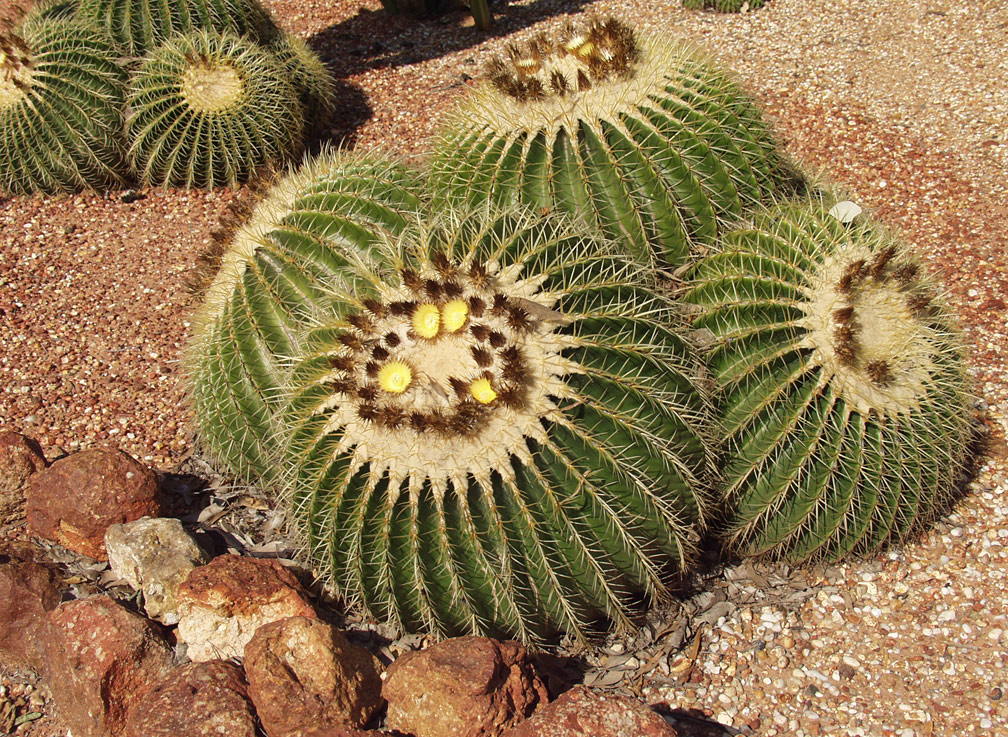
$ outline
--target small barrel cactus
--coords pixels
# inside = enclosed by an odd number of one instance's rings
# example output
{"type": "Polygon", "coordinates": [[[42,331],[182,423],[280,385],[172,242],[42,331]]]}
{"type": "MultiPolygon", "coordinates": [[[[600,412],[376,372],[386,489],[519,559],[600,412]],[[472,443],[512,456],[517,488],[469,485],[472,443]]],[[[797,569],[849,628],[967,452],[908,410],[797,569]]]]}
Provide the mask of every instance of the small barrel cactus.
{"type": "Polygon", "coordinates": [[[304,537],[309,560],[324,580],[350,602],[409,631],[494,634],[535,642],[557,630],[584,637],[588,622],[607,617],[617,626],[631,626],[633,602],[643,593],[662,599],[669,579],[690,563],[704,504],[699,489],[709,458],[701,432],[708,404],[694,384],[694,352],[672,326],[674,311],[640,266],[602,246],[568,221],[513,214],[491,215],[485,209],[467,217],[445,213],[376,246],[348,267],[354,289],[339,292],[334,315],[309,335],[290,382],[293,394],[284,415],[291,437],[285,460],[292,514],[304,537]]]}
{"type": "Polygon", "coordinates": [[[208,187],[237,184],[250,178],[258,168],[283,162],[296,155],[302,144],[302,112],[298,93],[280,62],[267,50],[250,41],[228,34],[200,32],[174,37],[149,55],[132,77],[128,99],[131,112],[127,121],[130,160],[144,183],[208,187]]]}
{"type": "Polygon", "coordinates": [[[640,36],[616,19],[592,21],[584,31],[569,25],[555,41],[540,33],[523,45],[511,44],[506,57],[494,60],[487,68],[487,78],[448,118],[436,141],[432,167],[432,183],[453,201],[491,200],[499,205],[517,201],[536,209],[560,209],[598,225],[635,257],[649,262],[655,257],[675,267],[685,262],[693,243],[713,238],[724,220],[737,217],[756,203],[792,190],[794,174],[784,164],[773,136],[752,101],[730,77],[682,42],[660,37],[640,36]]]}
{"type": "Polygon", "coordinates": [[[0,25],[0,191],[18,194],[37,192],[50,193],[104,187],[119,182],[126,170],[124,151],[120,144],[126,83],[125,74],[116,63],[117,54],[108,40],[96,31],[70,21],[33,14],[20,23],[0,25]]]}
{"type": "Polygon", "coordinates": [[[698,307],[695,328],[713,332],[715,346],[708,364],[719,391],[716,397],[726,448],[722,494],[729,514],[727,536],[734,548],[747,556],[763,554],[792,561],[811,559],[838,560],[849,554],[869,554],[918,530],[942,510],[960,476],[970,433],[971,402],[961,347],[950,318],[916,259],[880,225],[864,218],[845,226],[818,204],[788,204],[758,215],[750,227],[725,234],[720,252],[698,261],[685,299],[698,307]]]}
{"type": "Polygon", "coordinates": [[[248,38],[258,43],[272,43],[280,36],[280,32],[267,9],[257,0],[80,0],[78,17],[104,30],[126,54],[136,57],[142,57],[161,45],[173,36],[200,31],[227,32],[248,38]]]}
{"type": "Polygon", "coordinates": [[[331,312],[326,286],[335,279],[349,253],[368,249],[381,233],[399,234],[419,207],[417,176],[400,166],[374,158],[326,152],[276,183],[231,237],[215,278],[206,291],[204,304],[195,317],[185,357],[185,373],[198,432],[210,456],[244,481],[261,482],[273,479],[282,435],[276,421],[288,359],[295,354],[294,336],[319,315],[331,312]]]}

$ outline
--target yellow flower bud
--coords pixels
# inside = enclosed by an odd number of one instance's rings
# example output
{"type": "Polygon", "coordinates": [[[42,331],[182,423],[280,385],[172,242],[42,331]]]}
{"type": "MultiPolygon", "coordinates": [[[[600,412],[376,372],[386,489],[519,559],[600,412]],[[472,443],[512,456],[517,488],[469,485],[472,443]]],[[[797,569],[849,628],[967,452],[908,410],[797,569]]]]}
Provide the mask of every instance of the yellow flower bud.
{"type": "Polygon", "coordinates": [[[412,371],[408,365],[402,362],[397,362],[393,361],[385,364],[381,367],[378,373],[378,379],[379,385],[383,391],[397,394],[403,392],[410,384],[412,380],[412,371]]]}
{"type": "Polygon", "coordinates": [[[468,316],[468,304],[463,300],[457,299],[449,302],[443,307],[442,316],[442,321],[447,332],[453,333],[459,330],[465,323],[468,316]]]}
{"type": "Polygon", "coordinates": [[[412,320],[412,325],[415,332],[420,336],[424,338],[433,338],[438,334],[440,325],[440,311],[436,305],[427,303],[418,306],[415,311],[412,320]]]}
{"type": "Polygon", "coordinates": [[[481,378],[471,383],[470,391],[475,400],[483,404],[488,404],[496,399],[498,395],[491,385],[490,381],[485,378],[481,378]]]}

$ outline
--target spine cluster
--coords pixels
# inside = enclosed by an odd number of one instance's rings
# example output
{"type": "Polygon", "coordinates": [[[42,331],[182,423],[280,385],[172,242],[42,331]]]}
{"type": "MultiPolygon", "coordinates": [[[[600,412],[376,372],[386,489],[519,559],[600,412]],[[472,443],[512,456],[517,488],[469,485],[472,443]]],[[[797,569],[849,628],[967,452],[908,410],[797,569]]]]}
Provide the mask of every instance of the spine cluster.
{"type": "Polygon", "coordinates": [[[632,28],[614,18],[593,20],[584,31],[578,31],[573,24],[568,24],[555,42],[544,33],[539,33],[523,44],[509,43],[506,57],[497,57],[487,65],[486,77],[500,92],[520,102],[539,100],[551,94],[561,97],[589,89],[595,85],[611,79],[623,79],[631,76],[642,51],[632,28]]]}

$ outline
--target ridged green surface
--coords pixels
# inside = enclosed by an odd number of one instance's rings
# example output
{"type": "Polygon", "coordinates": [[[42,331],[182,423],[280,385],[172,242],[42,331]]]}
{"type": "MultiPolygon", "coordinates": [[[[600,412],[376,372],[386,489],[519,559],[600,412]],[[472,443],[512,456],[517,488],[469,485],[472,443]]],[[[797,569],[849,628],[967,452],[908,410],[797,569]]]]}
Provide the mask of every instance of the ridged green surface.
{"type": "Polygon", "coordinates": [[[359,265],[347,264],[358,288],[348,291],[332,318],[312,333],[290,383],[296,390],[284,416],[292,437],[284,461],[293,513],[315,572],[347,601],[408,631],[491,634],[535,642],[559,630],[583,638],[598,617],[627,628],[642,593],[661,600],[670,577],[689,568],[703,511],[699,480],[707,475],[708,453],[700,432],[708,406],[695,385],[693,351],[673,328],[673,309],[637,264],[608,252],[565,221],[485,214],[435,217],[395,241],[381,241],[359,265]],[[449,297],[475,304],[459,332],[419,338],[384,312],[430,302],[445,310],[449,297]],[[401,395],[382,394],[368,379],[384,360],[410,364],[415,382],[401,395]],[[481,406],[466,391],[485,369],[499,397],[481,406]],[[487,265],[488,279],[478,278],[474,263],[487,265]]]}
{"type": "MultiPolygon", "coordinates": [[[[448,117],[436,141],[431,180],[451,201],[509,203],[517,201],[537,209],[556,209],[588,219],[638,259],[683,265],[692,248],[710,242],[725,222],[734,219],[758,203],[793,193],[793,174],[781,159],[775,138],[748,94],[728,75],[682,42],[646,37],[639,40],[639,58],[627,72],[594,81],[588,89],[578,90],[569,66],[562,67],[571,90],[560,96],[548,88],[541,98],[518,101],[486,81],[448,117]]],[[[513,58],[534,58],[537,54],[521,47],[513,58]]]]}
{"type": "Polygon", "coordinates": [[[185,374],[199,436],[210,455],[245,481],[259,482],[273,478],[282,435],[275,423],[287,361],[294,351],[294,337],[307,321],[326,311],[330,299],[325,285],[336,279],[347,253],[366,248],[382,233],[399,233],[418,206],[416,177],[401,167],[377,159],[326,152],[277,183],[235,235],[196,319],[185,355],[185,374]]]}
{"type": "Polygon", "coordinates": [[[865,221],[845,227],[819,205],[788,205],[757,216],[752,227],[726,234],[720,252],[700,261],[692,271],[692,286],[685,299],[699,308],[693,327],[713,333],[715,347],[709,360],[725,447],[722,495],[730,514],[726,536],[738,552],[800,561],[810,559],[838,560],[850,554],[868,555],[921,529],[943,510],[959,479],[968,442],[971,408],[962,350],[951,321],[915,259],[878,224],[865,221]]]}
{"type": "Polygon", "coordinates": [[[81,0],[77,16],[103,29],[128,55],[142,57],[175,35],[201,31],[226,32],[246,37],[258,43],[271,43],[279,37],[280,33],[269,12],[258,0],[81,0]]]}
{"type": "Polygon", "coordinates": [[[12,31],[0,31],[0,190],[14,194],[47,193],[105,187],[119,182],[126,170],[121,142],[126,76],[116,63],[117,55],[110,42],[97,32],[69,21],[34,15],[12,31]]]}
{"type": "Polygon", "coordinates": [[[252,42],[232,35],[201,32],[176,37],[151,52],[133,75],[128,98],[131,111],[127,123],[130,160],[143,183],[204,187],[238,184],[250,178],[259,167],[284,163],[297,154],[302,144],[302,112],[298,93],[281,63],[265,49],[252,42]]]}

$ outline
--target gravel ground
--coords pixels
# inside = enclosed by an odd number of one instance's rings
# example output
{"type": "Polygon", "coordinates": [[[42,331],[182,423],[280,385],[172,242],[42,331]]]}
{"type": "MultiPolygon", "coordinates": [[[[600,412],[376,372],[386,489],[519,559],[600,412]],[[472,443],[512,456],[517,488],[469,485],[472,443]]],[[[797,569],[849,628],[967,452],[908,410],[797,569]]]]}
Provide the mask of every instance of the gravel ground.
{"type": "MultiPolygon", "coordinates": [[[[729,66],[762,101],[789,152],[805,166],[844,187],[854,198],[903,232],[945,285],[968,342],[988,449],[955,512],[919,541],[877,558],[834,567],[796,570],[751,563],[719,569],[679,611],[655,613],[651,627],[634,641],[609,643],[608,651],[591,656],[588,679],[668,704],[670,715],[688,733],[791,735],[935,735],[1008,734],[1008,573],[1008,500],[1005,496],[1008,417],[1005,245],[1008,241],[1008,5],[1002,0],[773,0],[761,11],[735,16],[683,11],[677,3],[524,0],[510,4],[489,39],[460,13],[423,21],[386,17],[376,1],[268,0],[281,24],[312,42],[340,78],[341,118],[332,135],[358,147],[377,146],[417,160],[439,114],[461,95],[486,58],[501,49],[509,35],[559,23],[568,13],[612,12],[647,29],[692,38],[729,66]]],[[[156,190],[0,200],[0,425],[37,437],[50,456],[108,440],[158,468],[172,468],[194,451],[178,370],[178,354],[195,301],[182,286],[218,219],[241,192],[156,190]]],[[[32,734],[45,734],[43,717],[32,734]]]]}

